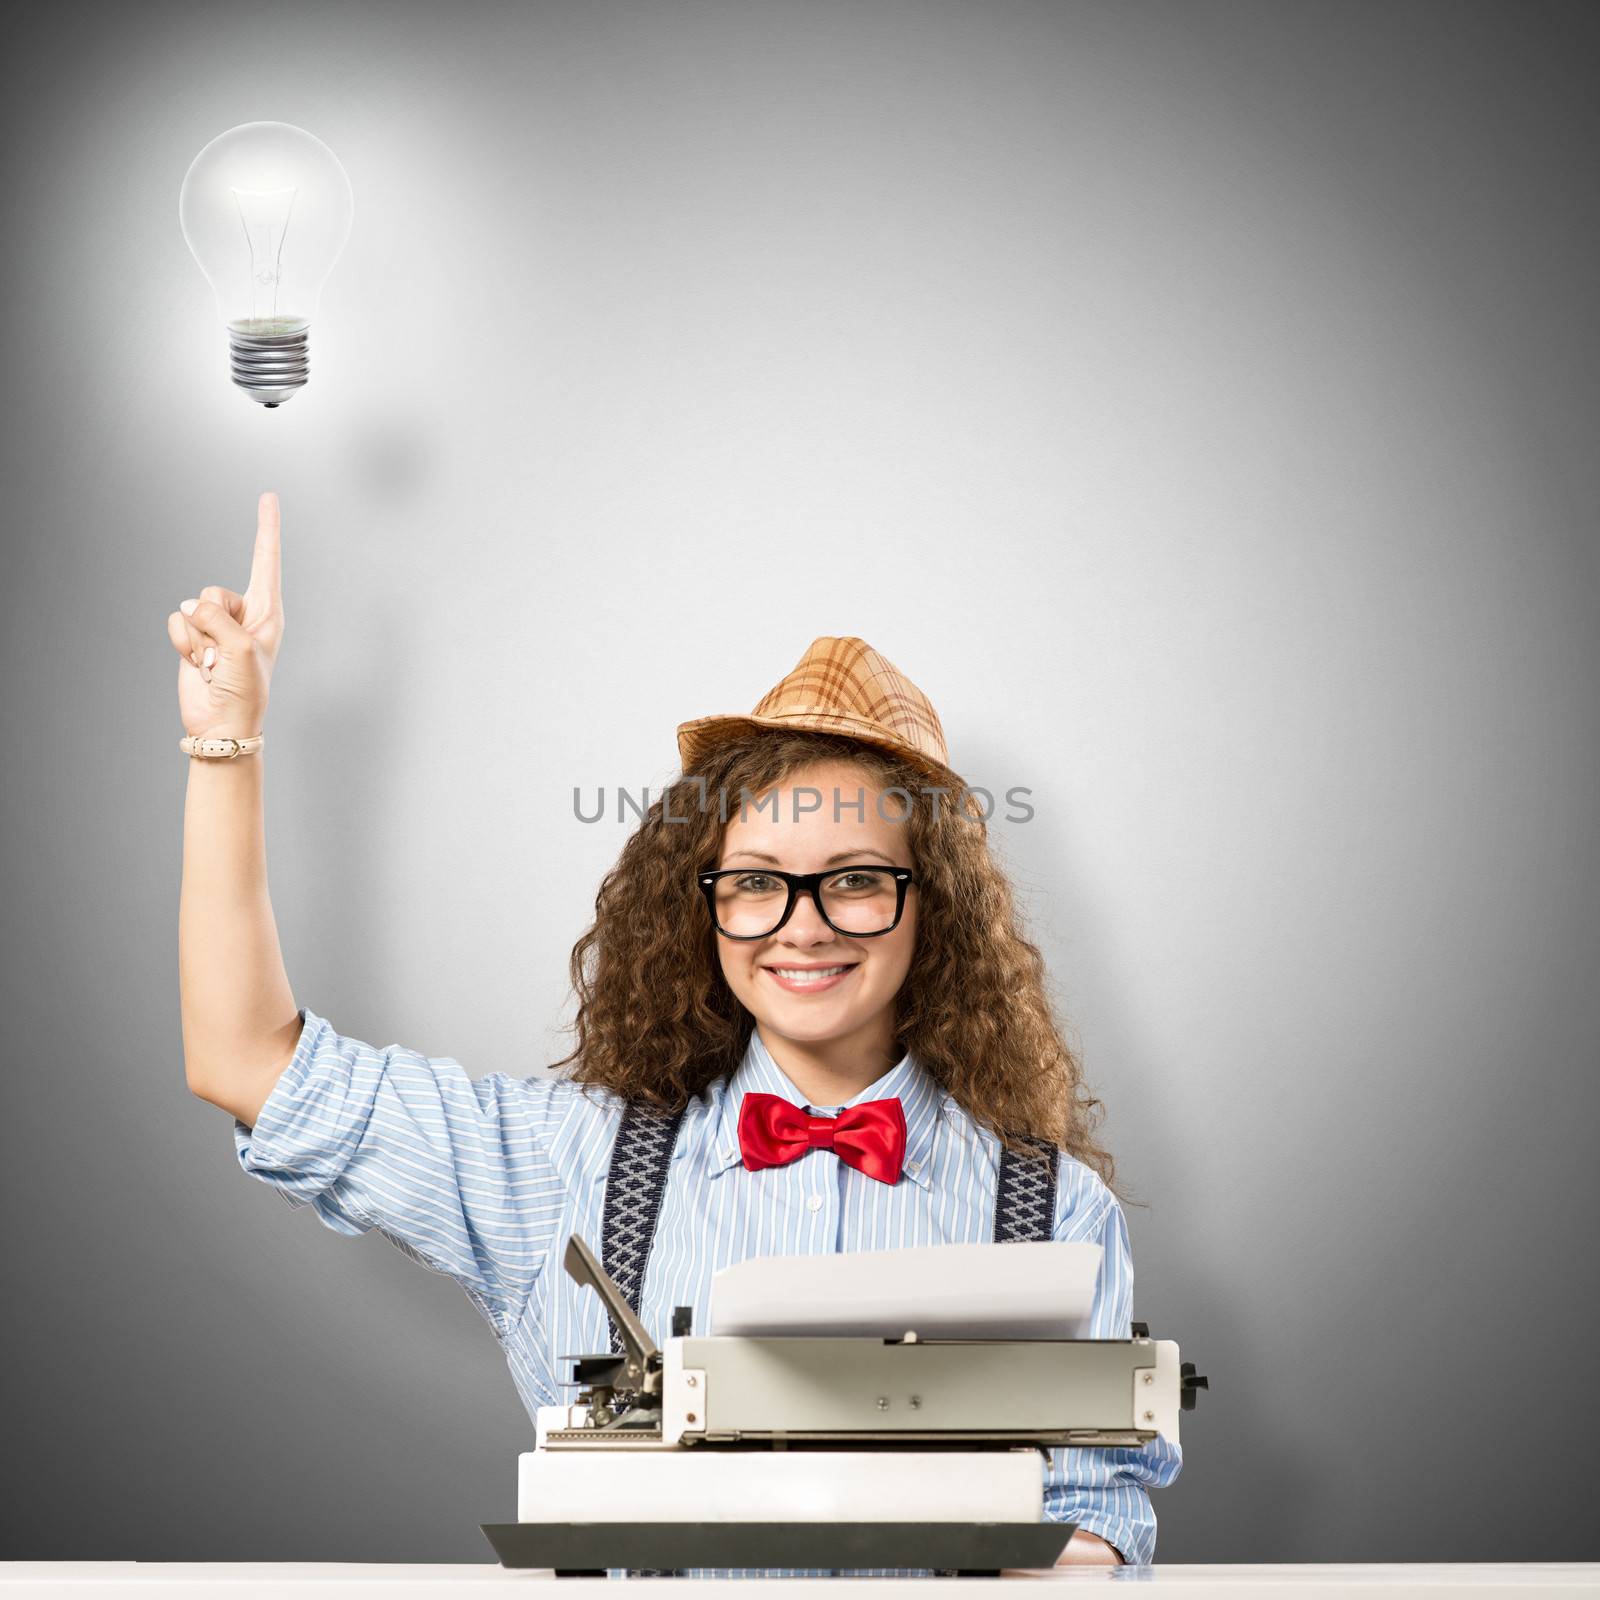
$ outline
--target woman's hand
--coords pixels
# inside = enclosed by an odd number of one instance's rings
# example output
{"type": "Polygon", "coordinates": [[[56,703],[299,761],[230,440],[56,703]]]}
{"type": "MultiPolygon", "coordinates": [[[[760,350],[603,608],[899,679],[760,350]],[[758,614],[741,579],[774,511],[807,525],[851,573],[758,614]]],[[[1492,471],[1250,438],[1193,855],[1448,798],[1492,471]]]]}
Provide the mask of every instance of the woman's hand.
{"type": "Polygon", "coordinates": [[[1081,1528],[1074,1531],[1056,1565],[1087,1565],[1114,1566],[1123,1564],[1121,1557],[1114,1547],[1099,1536],[1081,1528]]]}
{"type": "Polygon", "coordinates": [[[280,646],[284,624],[280,563],[280,508],[275,492],[260,495],[256,538],[249,584],[243,596],[217,585],[207,585],[168,616],[168,636],[180,658],[178,689],[180,716],[187,734],[202,737],[249,737],[261,732],[268,701],[270,677],[280,646]]]}
{"type": "MultiPolygon", "coordinates": [[[[1119,1566],[1125,1564],[1119,1552],[1104,1539],[1084,1529],[1075,1530],[1056,1562],[1055,1566],[1119,1566]]],[[[1005,1578],[1042,1578],[1045,1570],[1021,1569],[1002,1569],[1001,1576],[1005,1578]]]]}

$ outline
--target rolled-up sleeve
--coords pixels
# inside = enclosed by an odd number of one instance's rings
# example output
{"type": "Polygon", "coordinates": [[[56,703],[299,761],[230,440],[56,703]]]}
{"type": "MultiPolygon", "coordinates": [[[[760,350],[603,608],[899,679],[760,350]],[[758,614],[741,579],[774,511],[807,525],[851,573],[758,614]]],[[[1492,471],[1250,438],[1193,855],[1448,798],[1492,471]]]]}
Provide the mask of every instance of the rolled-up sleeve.
{"type": "MultiPolygon", "coordinates": [[[[1156,1541],[1156,1518],[1147,1490],[1171,1484],[1182,1467],[1181,1447],[1160,1436],[1140,1448],[1058,1449],[1051,1452],[1051,1464],[1046,1476],[1045,1515],[1048,1521],[1068,1521],[1108,1541],[1129,1564],[1148,1564],[1153,1558],[1156,1541]]],[[[1085,1183],[1083,1204],[1069,1204],[1055,1231],[1058,1240],[1098,1242],[1102,1247],[1102,1260],[1090,1317],[1090,1338],[1130,1339],[1134,1271],[1125,1217],[1116,1197],[1097,1178],[1085,1183]]]]}
{"type": "Polygon", "coordinates": [[[297,1047],[251,1128],[234,1121],[235,1146],[242,1170],[270,1185],[293,1207],[310,1206],[326,1227],[352,1237],[375,1229],[414,1260],[457,1281],[502,1341],[510,1337],[558,1232],[564,1201],[563,1184],[549,1154],[575,1088],[566,1079],[496,1075],[471,1080],[455,1058],[431,1058],[397,1044],[380,1048],[338,1034],[326,1019],[306,1008],[297,1047]]]}

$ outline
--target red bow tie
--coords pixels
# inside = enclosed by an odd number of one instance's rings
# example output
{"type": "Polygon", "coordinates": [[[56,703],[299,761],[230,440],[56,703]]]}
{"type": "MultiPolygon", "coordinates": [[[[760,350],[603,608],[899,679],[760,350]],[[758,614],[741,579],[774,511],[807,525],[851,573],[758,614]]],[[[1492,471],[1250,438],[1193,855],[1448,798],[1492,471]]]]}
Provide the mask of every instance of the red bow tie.
{"type": "Polygon", "coordinates": [[[743,1165],[749,1170],[789,1163],[813,1148],[832,1149],[841,1160],[878,1181],[893,1184],[899,1180],[907,1137],[904,1113],[899,1098],[881,1099],[846,1108],[835,1118],[813,1116],[779,1096],[751,1091],[743,1096],[738,1129],[743,1165]]]}

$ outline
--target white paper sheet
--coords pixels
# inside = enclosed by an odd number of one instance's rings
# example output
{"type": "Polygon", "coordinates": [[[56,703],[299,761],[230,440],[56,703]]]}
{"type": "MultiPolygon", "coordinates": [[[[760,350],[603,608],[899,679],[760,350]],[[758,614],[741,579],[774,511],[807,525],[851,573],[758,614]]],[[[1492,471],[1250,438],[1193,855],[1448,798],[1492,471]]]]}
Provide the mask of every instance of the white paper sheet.
{"type": "Polygon", "coordinates": [[[925,1338],[1086,1338],[1102,1251],[1097,1243],[958,1244],[841,1254],[753,1258],[714,1274],[710,1299],[711,1334],[861,1336],[900,1337],[910,1330],[925,1338]]]}

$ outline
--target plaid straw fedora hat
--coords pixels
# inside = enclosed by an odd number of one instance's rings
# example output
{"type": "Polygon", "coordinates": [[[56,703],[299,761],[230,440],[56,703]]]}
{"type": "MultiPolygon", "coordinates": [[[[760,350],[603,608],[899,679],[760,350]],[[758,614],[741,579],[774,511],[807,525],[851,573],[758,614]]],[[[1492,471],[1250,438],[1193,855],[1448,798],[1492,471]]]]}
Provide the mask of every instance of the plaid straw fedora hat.
{"type": "Polygon", "coordinates": [[[903,756],[936,779],[959,781],[949,766],[945,737],[936,711],[921,690],[865,641],[854,637],[822,637],[814,640],[795,667],[760,700],[749,715],[706,716],[680,725],[676,733],[684,772],[689,772],[719,744],[759,728],[840,734],[903,756]]]}

